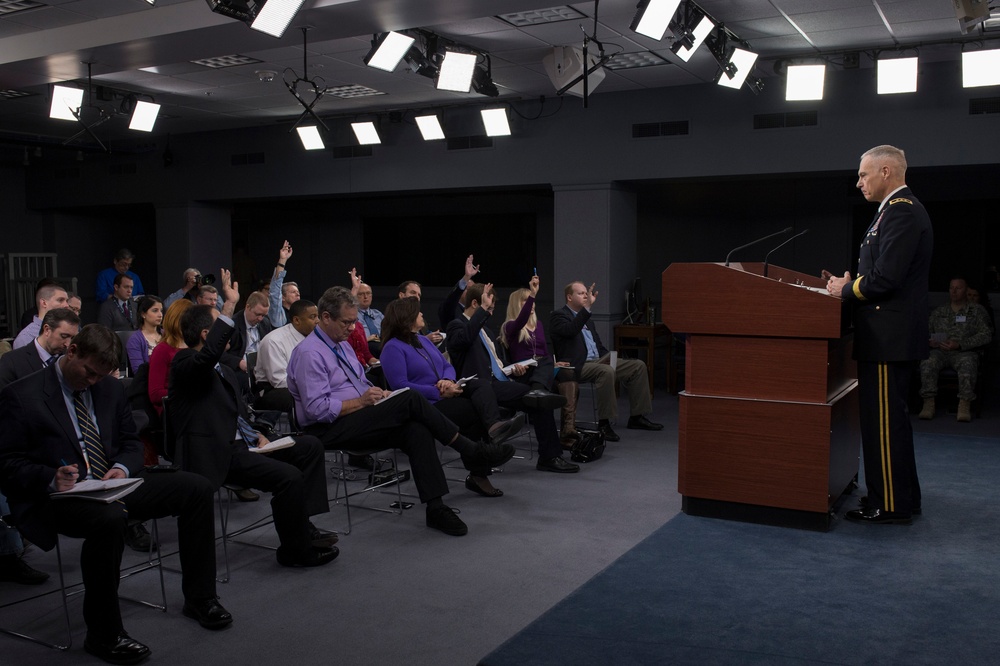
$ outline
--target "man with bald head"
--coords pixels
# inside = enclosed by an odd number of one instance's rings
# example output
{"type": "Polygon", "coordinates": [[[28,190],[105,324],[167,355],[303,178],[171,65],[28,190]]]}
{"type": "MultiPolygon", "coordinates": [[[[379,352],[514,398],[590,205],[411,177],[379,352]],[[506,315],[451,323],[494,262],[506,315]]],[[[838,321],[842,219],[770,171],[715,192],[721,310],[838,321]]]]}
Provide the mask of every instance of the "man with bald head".
{"type": "Polygon", "coordinates": [[[882,144],[861,155],[857,186],[867,201],[880,204],[876,216],[862,240],[856,279],[848,270],[841,278],[824,271],[829,294],[842,298],[852,307],[854,327],[854,357],[857,361],[861,428],[867,494],[860,509],[847,512],[847,520],[877,524],[893,523],[910,524],[913,514],[921,513],[921,498],[914,457],[912,431],[906,402],[911,378],[919,360],[928,358],[928,279],[933,246],[933,232],[928,213],[905,184],[906,159],[902,150],[882,144]]]}

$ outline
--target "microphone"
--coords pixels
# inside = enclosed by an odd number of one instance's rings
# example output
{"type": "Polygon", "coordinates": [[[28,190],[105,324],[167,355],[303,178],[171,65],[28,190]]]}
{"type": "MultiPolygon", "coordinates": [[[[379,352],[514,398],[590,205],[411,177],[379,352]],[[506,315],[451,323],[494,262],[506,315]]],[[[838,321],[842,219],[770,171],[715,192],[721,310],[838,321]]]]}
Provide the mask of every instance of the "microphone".
{"type": "Polygon", "coordinates": [[[768,265],[769,257],[776,251],[787,244],[807,233],[809,229],[807,229],[789,238],[770,251],[765,257],[763,269],[763,276],[768,277],[768,265]]]}
{"type": "Polygon", "coordinates": [[[752,246],[769,239],[793,231],[793,227],[789,226],[781,231],[773,233],[746,244],[733,249],[729,253],[726,258],[725,266],[730,266],[730,258],[733,253],[746,248],[752,246]]]}

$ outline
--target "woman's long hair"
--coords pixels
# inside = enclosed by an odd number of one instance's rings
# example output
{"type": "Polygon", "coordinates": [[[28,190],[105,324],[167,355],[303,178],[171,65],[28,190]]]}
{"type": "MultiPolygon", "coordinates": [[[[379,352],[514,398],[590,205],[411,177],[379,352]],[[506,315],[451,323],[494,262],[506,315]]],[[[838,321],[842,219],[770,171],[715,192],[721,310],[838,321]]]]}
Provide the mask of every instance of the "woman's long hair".
{"type": "MultiPolygon", "coordinates": [[[[137,318],[140,323],[138,328],[141,330],[144,326],[145,322],[145,316],[148,311],[157,304],[162,304],[162,300],[158,297],[154,295],[144,295],[140,300],[137,307],[137,318]]],[[[162,333],[162,319],[161,322],[161,326],[159,327],[162,333]]]]}
{"type": "Polygon", "coordinates": [[[412,329],[420,312],[420,301],[413,296],[391,301],[386,308],[381,330],[383,347],[390,340],[395,338],[409,345],[417,346],[419,343],[412,329]]]}
{"type": "MultiPolygon", "coordinates": [[[[527,299],[531,294],[530,290],[526,288],[521,288],[514,291],[509,298],[505,322],[501,327],[501,341],[503,345],[509,347],[510,343],[505,332],[505,327],[507,323],[515,320],[519,315],[523,306],[527,299]]],[[[537,319],[536,315],[533,311],[529,317],[525,326],[518,331],[518,341],[523,343],[527,341],[530,336],[529,327],[534,328],[537,324],[537,319]]]]}
{"type": "Polygon", "coordinates": [[[184,341],[180,321],[183,314],[194,305],[191,301],[186,298],[181,298],[172,303],[165,312],[162,324],[163,332],[162,342],[176,348],[184,347],[184,341]]]}

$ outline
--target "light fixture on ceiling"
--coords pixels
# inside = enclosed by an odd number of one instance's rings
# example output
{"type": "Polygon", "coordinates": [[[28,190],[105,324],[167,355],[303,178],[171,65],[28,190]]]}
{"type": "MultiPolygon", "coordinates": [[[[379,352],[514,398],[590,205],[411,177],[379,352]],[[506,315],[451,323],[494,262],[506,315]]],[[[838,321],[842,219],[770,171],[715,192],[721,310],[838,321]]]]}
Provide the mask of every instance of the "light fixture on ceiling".
{"type": "Polygon", "coordinates": [[[962,52],[963,88],[992,86],[1000,84],[1000,49],[962,52]]]}
{"type": "Polygon", "coordinates": [[[685,62],[689,61],[697,49],[698,49],[715,27],[713,21],[707,16],[702,16],[693,30],[685,29],[686,34],[671,47],[672,52],[685,62]]]}
{"type": "MultiPolygon", "coordinates": [[[[308,54],[307,43],[307,34],[310,27],[306,26],[301,28],[303,36],[303,73],[301,77],[296,74],[296,78],[290,82],[286,79],[282,79],[287,88],[304,109],[293,124],[289,132],[297,128],[307,115],[312,117],[320,127],[328,131],[328,128],[322,119],[315,113],[314,108],[322,98],[327,91],[327,87],[322,79],[309,79],[305,78],[308,72],[307,58],[308,54]],[[314,96],[310,102],[306,102],[299,90],[299,84],[304,84],[305,92],[311,92],[314,96]]],[[[285,71],[295,74],[294,70],[289,67],[285,71]]]]}
{"type": "Polygon", "coordinates": [[[477,55],[453,50],[446,50],[440,68],[436,85],[437,89],[459,92],[469,92],[471,88],[473,75],[476,68],[477,55]]]}
{"type": "Polygon", "coordinates": [[[396,32],[390,31],[374,37],[372,41],[372,47],[368,54],[363,58],[364,63],[369,66],[389,72],[393,72],[414,43],[415,38],[396,32]]]}
{"type": "Polygon", "coordinates": [[[52,86],[52,97],[49,115],[50,118],[74,121],[78,120],[84,94],[84,90],[79,88],[73,88],[56,84],[52,86]]]}
{"type": "Polygon", "coordinates": [[[445,139],[445,136],[439,120],[436,115],[415,116],[415,121],[422,136],[425,141],[445,139]]]}
{"type": "Polygon", "coordinates": [[[148,132],[152,131],[161,108],[158,103],[136,100],[133,107],[130,120],[129,129],[148,132]]]}
{"type": "Polygon", "coordinates": [[[599,66],[600,58],[599,54],[588,54],[586,69],[584,65],[584,57],[581,49],[573,46],[555,46],[543,59],[542,64],[553,85],[560,93],[565,92],[582,97],[584,86],[583,80],[585,71],[594,68],[589,75],[589,91],[593,91],[604,79],[606,74],[603,68],[599,66]]]}
{"type": "Polygon", "coordinates": [[[667,29],[679,5],[681,0],[640,0],[637,6],[637,11],[630,25],[630,29],[637,33],[641,34],[656,40],[661,40],[667,29]]]}
{"type": "Polygon", "coordinates": [[[510,136],[511,132],[505,108],[494,108],[490,109],[484,109],[480,110],[487,136],[510,136]]]}
{"type": "Polygon", "coordinates": [[[145,0],[148,4],[153,5],[155,5],[155,0],[145,0]]]}
{"type": "Polygon", "coordinates": [[[878,58],[877,63],[877,94],[883,94],[912,93],[917,91],[918,58],[914,56],[901,58],[878,58]]]}
{"type": "Polygon", "coordinates": [[[304,2],[304,0],[206,0],[212,11],[243,22],[253,29],[280,38],[304,2]]]}
{"type": "Polygon", "coordinates": [[[748,50],[735,47],[722,66],[722,71],[718,74],[717,84],[726,87],[737,89],[742,87],[753,67],[758,57],[757,53],[748,50]]]}
{"type": "Polygon", "coordinates": [[[360,145],[369,145],[380,144],[381,140],[374,123],[369,121],[351,123],[352,129],[360,145]]]}
{"type": "Polygon", "coordinates": [[[305,150],[317,150],[325,148],[325,144],[320,134],[318,126],[313,125],[295,127],[301,142],[305,150]]]}
{"type": "Polygon", "coordinates": [[[472,78],[472,90],[477,93],[485,96],[494,97],[499,96],[499,91],[492,78],[491,60],[489,55],[485,55],[485,66],[481,65],[476,65],[472,78]]]}
{"type": "Polygon", "coordinates": [[[823,99],[826,64],[814,65],[789,65],[786,74],[786,101],[796,101],[819,100],[823,99]]]}
{"type": "Polygon", "coordinates": [[[960,30],[962,34],[967,34],[973,30],[976,26],[981,24],[988,20],[991,12],[989,0],[953,0],[953,4],[959,24],[960,30]]]}

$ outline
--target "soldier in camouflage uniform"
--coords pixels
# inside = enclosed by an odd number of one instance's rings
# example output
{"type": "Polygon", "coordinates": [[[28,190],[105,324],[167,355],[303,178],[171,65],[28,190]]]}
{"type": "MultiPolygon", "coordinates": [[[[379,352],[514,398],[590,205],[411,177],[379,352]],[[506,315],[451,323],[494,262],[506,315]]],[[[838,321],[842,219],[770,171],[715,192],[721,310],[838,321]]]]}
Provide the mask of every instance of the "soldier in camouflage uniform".
{"type": "Polygon", "coordinates": [[[935,413],[939,374],[943,368],[950,367],[956,371],[959,385],[958,392],[959,404],[957,420],[967,422],[971,420],[970,404],[975,398],[974,388],[976,383],[979,358],[978,348],[991,342],[992,333],[988,320],[988,313],[983,306],[969,301],[967,297],[967,282],[962,278],[953,278],[949,286],[950,304],[937,308],[931,313],[929,322],[930,340],[930,357],[920,363],[921,385],[920,395],[924,398],[923,408],[919,415],[920,419],[932,419],[935,413]]]}

